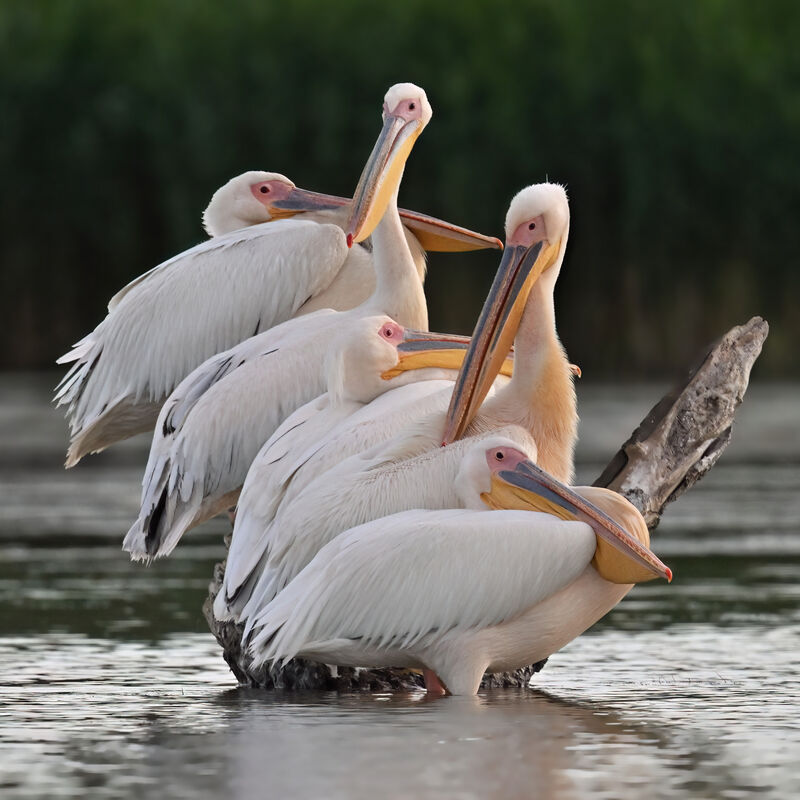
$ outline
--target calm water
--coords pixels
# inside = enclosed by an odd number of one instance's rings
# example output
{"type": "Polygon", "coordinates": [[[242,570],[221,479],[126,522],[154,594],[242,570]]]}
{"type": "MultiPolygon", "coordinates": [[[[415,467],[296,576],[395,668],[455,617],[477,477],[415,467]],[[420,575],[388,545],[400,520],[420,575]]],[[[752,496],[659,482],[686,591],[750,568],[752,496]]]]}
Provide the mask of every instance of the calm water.
{"type": "MultiPolygon", "coordinates": [[[[601,623],[551,659],[531,690],[492,691],[473,698],[428,699],[423,695],[291,695],[238,690],[200,613],[212,565],[219,558],[225,525],[216,521],[188,537],[172,559],[147,569],[128,563],[118,547],[135,512],[147,441],[136,441],[66,473],[59,469],[66,437],[62,420],[46,406],[54,376],[0,378],[0,797],[338,797],[573,798],[800,797],[800,581],[800,385],[753,386],[740,415],[733,443],[709,477],[672,507],[654,537],[654,547],[675,571],[675,582],[640,585],[601,623]]],[[[578,477],[590,480],[662,392],[659,386],[616,388],[580,385],[582,435],[578,477]]]]}

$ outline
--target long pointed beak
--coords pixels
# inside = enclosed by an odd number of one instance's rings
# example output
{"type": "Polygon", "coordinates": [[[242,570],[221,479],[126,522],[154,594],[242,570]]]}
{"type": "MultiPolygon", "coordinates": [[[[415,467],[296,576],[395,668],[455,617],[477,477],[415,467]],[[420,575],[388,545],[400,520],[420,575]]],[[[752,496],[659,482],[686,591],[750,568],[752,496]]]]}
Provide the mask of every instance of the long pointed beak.
{"type": "Polygon", "coordinates": [[[362,241],[370,235],[383,216],[394,192],[398,187],[406,161],[422,128],[419,120],[408,121],[399,116],[386,113],[383,127],[361,176],[353,198],[351,214],[345,229],[348,245],[362,241]]]}
{"type": "MultiPolygon", "coordinates": [[[[399,358],[398,363],[389,370],[382,373],[381,377],[385,380],[391,380],[406,371],[431,367],[456,371],[461,368],[463,360],[471,341],[470,337],[453,334],[443,334],[405,329],[404,340],[397,347],[399,358]]],[[[510,377],[513,370],[513,353],[510,353],[501,366],[498,373],[510,377]]]]}
{"type": "Polygon", "coordinates": [[[336,209],[350,204],[350,199],[306,190],[294,187],[285,199],[274,202],[269,207],[270,215],[273,220],[289,218],[299,213],[313,211],[336,209]]]}
{"type": "MultiPolygon", "coordinates": [[[[500,239],[479,233],[432,216],[403,208],[398,210],[404,225],[414,233],[424,250],[431,252],[463,252],[484,249],[503,249],[503,244],[500,239]]],[[[302,189],[295,187],[285,199],[272,203],[269,207],[270,215],[273,220],[290,218],[298,213],[336,209],[352,205],[352,199],[302,189]]]]}
{"type": "Polygon", "coordinates": [[[507,246],[473,334],[472,341],[454,388],[446,419],[442,443],[446,445],[460,437],[476,414],[510,349],[517,331],[531,288],[542,272],[555,261],[561,242],[553,244],[539,242],[529,247],[507,246]]]}
{"type": "Polygon", "coordinates": [[[400,208],[399,213],[404,225],[412,231],[424,249],[429,252],[463,252],[484,249],[503,249],[503,244],[499,238],[484,235],[431,216],[400,208]]]}
{"type": "Polygon", "coordinates": [[[539,511],[551,514],[565,520],[578,520],[590,525],[598,538],[598,548],[603,541],[624,557],[625,563],[621,569],[617,564],[607,575],[600,570],[601,575],[612,582],[621,583],[636,583],[660,577],[665,578],[668,582],[672,580],[672,572],[651,550],[598,507],[542,470],[530,460],[520,462],[513,470],[504,470],[492,475],[492,490],[481,495],[482,500],[492,509],[511,509],[539,511]]]}

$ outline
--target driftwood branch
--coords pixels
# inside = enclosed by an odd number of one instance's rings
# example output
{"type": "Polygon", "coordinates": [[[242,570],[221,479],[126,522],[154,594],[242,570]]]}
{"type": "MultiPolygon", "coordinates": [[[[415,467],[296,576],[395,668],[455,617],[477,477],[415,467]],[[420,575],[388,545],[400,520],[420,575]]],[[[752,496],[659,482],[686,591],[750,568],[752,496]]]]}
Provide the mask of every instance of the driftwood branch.
{"type": "MultiPolygon", "coordinates": [[[[747,389],[751,369],[760,352],[768,333],[768,324],[758,316],[743,325],[735,327],[711,347],[683,383],[663,398],[649,413],[614,457],[594,484],[617,490],[639,508],[651,529],[657,526],[665,506],[691,487],[712,468],[730,441],[735,412],[747,389]]],[[[333,677],[326,667],[298,659],[279,672],[252,669],[246,654],[241,652],[241,626],[215,621],[212,611],[213,600],[221,585],[224,567],[222,563],[216,565],[203,610],[210,627],[223,649],[224,657],[240,682],[251,686],[306,689],[371,690],[405,690],[422,686],[418,675],[402,670],[357,670],[341,667],[333,677]]],[[[544,662],[517,672],[485,676],[483,686],[524,686],[544,662]]]]}
{"type": "Polygon", "coordinates": [[[650,529],[655,528],[666,505],[690,488],[711,469],[730,441],[735,412],[742,400],[748,386],[750,371],[761,350],[768,333],[767,322],[755,316],[745,324],[733,328],[715,344],[689,373],[685,381],[662,399],[649,413],[614,457],[595,483],[623,494],[643,513],[650,529]]]}

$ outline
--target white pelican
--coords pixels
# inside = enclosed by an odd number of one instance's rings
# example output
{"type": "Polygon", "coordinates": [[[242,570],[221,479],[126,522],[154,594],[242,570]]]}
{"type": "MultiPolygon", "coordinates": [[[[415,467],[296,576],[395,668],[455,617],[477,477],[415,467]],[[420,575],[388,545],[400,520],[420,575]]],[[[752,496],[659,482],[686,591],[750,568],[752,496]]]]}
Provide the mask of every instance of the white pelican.
{"type": "Polygon", "coordinates": [[[571,490],[538,469],[513,442],[497,437],[472,447],[463,460],[456,487],[466,508],[435,511],[415,510],[379,519],[350,530],[324,547],[307,567],[257,616],[250,649],[256,665],[267,660],[279,662],[300,656],[334,665],[423,668],[428,690],[475,695],[485,672],[513,670],[548,657],[614,607],[636,582],[661,576],[671,581],[671,572],[649,549],[649,534],[642,516],[627,500],[608,490],[585,486],[571,490]],[[497,511],[477,510],[484,503],[497,511]]]}
{"type": "MultiPolygon", "coordinates": [[[[459,504],[452,485],[467,442],[438,447],[453,415],[444,413],[452,392],[459,419],[469,421],[460,408],[475,396],[465,386],[479,391],[481,400],[503,362],[497,355],[504,345],[506,356],[518,327],[512,379],[484,404],[474,422],[465,431],[470,437],[503,430],[525,447],[533,436],[539,448],[541,466],[561,480],[570,481],[577,420],[571,368],[555,334],[552,292],[565,251],[569,219],[566,195],[560,186],[541,184],[524,189],[511,202],[506,221],[506,247],[501,265],[453,390],[429,396],[439,409],[413,424],[389,442],[342,461],[289,495],[285,480],[251,482],[250,490],[238,510],[225,581],[213,608],[218,618],[251,619],[310,561],[322,546],[345,530],[373,519],[413,508],[453,508],[459,504]],[[464,377],[474,375],[476,364],[481,365],[480,381],[465,384],[464,377]],[[484,335],[488,324],[493,336],[484,335]]],[[[371,432],[379,432],[381,419],[371,432]]]]}
{"type": "MultiPolygon", "coordinates": [[[[324,358],[323,371],[327,378],[328,391],[291,414],[278,428],[269,441],[275,443],[270,452],[271,463],[275,463],[290,454],[301,435],[311,445],[331,426],[363,406],[381,393],[412,381],[441,383],[440,377],[451,373],[451,362],[463,354],[469,341],[467,337],[444,336],[405,329],[386,315],[351,318],[337,337],[335,333],[324,358]]],[[[123,547],[134,559],[145,560],[169,555],[193,520],[209,506],[213,509],[221,505],[218,497],[205,498],[199,509],[190,503],[183,506],[176,499],[180,494],[179,488],[173,493],[166,486],[162,493],[162,507],[154,510],[151,524],[146,528],[137,521],[127,534],[123,547]],[[159,525],[159,518],[166,513],[171,514],[169,525],[159,525]],[[177,510],[166,508],[171,501],[177,510]]],[[[236,499],[232,496],[224,496],[225,508],[236,499]]]]}
{"type": "Polygon", "coordinates": [[[344,312],[322,310],[284,323],[210,359],[185,378],[168,399],[160,413],[144,481],[140,515],[125,540],[134,554],[141,554],[141,542],[146,541],[148,555],[159,550],[159,542],[177,541],[184,531],[234,504],[249,466],[263,444],[290,412],[324,392],[324,358],[330,338],[366,316],[386,313],[401,324],[427,329],[427,312],[422,285],[406,241],[396,204],[404,165],[414,143],[433,114],[423,90],[412,84],[397,84],[385,94],[384,125],[355,192],[351,216],[346,233],[349,241],[361,242],[372,233],[377,287],[369,299],[357,308],[344,312]]]}
{"type": "MultiPolygon", "coordinates": [[[[424,415],[431,395],[453,386],[455,371],[446,379],[438,378],[451,366],[458,367],[470,340],[466,337],[409,331],[403,338],[391,363],[369,344],[371,338],[356,330],[348,332],[333,344],[328,356],[328,392],[294,411],[278,428],[262,448],[248,470],[237,505],[237,517],[244,521],[236,526],[226,563],[225,575],[218,605],[219,619],[238,614],[238,608],[226,609],[222,599],[238,594],[262,558],[268,525],[290,484],[297,487],[311,479],[312,471],[324,469],[366,449],[378,430],[382,436],[389,436],[392,429],[398,431],[419,415],[424,415]],[[394,401],[389,395],[399,396],[409,415],[385,414],[394,401]],[[340,424],[347,419],[346,436],[340,435],[340,424]]],[[[513,358],[509,358],[501,371],[502,380],[511,374],[513,358]]],[[[169,554],[164,542],[153,557],[169,554]]],[[[380,328],[368,317],[368,322],[377,332],[380,328]]]]}
{"type": "MultiPolygon", "coordinates": [[[[71,428],[71,443],[65,466],[71,467],[89,452],[97,452],[122,439],[153,428],[163,402],[185,376],[206,359],[288,319],[323,308],[347,310],[367,300],[375,285],[372,255],[367,246],[348,247],[343,229],[350,213],[350,200],[299,189],[287,178],[277,173],[250,171],[231,180],[215,193],[203,217],[211,239],[178,255],[133,280],[110,300],[106,318],[57,363],[74,363],[56,390],[57,405],[66,405],[71,428]]],[[[425,279],[425,250],[458,251],[501,246],[499,241],[415,212],[401,209],[402,227],[420,279],[425,279]]]]}
{"type": "Polygon", "coordinates": [[[566,250],[570,217],[566,192],[561,185],[545,183],[530,186],[520,191],[511,201],[506,219],[506,252],[478,322],[453,392],[442,443],[446,444],[463,435],[512,423],[526,428],[537,442],[539,465],[563,483],[571,483],[578,420],[572,368],[556,333],[553,293],[566,250]],[[512,380],[490,400],[480,405],[508,351],[513,338],[516,363],[512,380]]]}
{"type": "MultiPolygon", "coordinates": [[[[461,499],[455,482],[465,451],[474,446],[475,438],[463,439],[445,448],[428,449],[429,439],[442,433],[438,424],[433,431],[420,425],[421,452],[413,457],[406,437],[347,458],[273,510],[259,508],[260,488],[254,480],[247,495],[243,495],[239,506],[222,586],[215,602],[214,611],[216,619],[234,618],[248,623],[309,563],[323,546],[346,530],[369,521],[405,510],[459,508],[461,499]],[[271,510],[274,516],[266,526],[260,522],[271,510]],[[400,454],[391,447],[400,440],[400,454]]],[[[523,448],[535,448],[533,440],[525,430],[517,426],[506,426],[497,431],[523,448]]],[[[494,434],[482,434],[478,440],[494,434]]]]}

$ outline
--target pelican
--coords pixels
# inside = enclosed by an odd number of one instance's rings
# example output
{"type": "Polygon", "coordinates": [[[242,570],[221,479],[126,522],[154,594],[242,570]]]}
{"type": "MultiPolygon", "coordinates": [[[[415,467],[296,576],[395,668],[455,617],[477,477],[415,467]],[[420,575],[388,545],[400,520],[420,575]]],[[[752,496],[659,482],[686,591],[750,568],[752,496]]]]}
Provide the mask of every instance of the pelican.
{"type": "MultiPolygon", "coordinates": [[[[466,449],[474,445],[475,438],[461,440],[446,448],[425,451],[430,436],[426,430],[420,437],[424,447],[415,457],[409,457],[408,441],[403,440],[400,459],[391,446],[374,448],[347,458],[276,509],[261,508],[260,471],[246,481],[237,514],[222,586],[215,601],[214,614],[217,619],[236,619],[248,624],[314,557],[323,546],[345,531],[360,524],[401,511],[418,508],[435,509],[459,507],[461,501],[454,480],[466,449]],[[272,519],[265,525],[260,522],[272,512],[272,519]]],[[[527,431],[517,426],[505,426],[498,431],[521,447],[531,448],[535,446],[527,431]]],[[[477,439],[484,439],[490,434],[481,434],[477,439]]],[[[440,433],[439,425],[433,436],[440,433]]]]}
{"type": "Polygon", "coordinates": [[[455,442],[441,449],[442,431],[451,429],[452,408],[464,424],[457,435],[479,436],[502,430],[524,447],[536,440],[541,467],[565,483],[572,479],[572,460],[577,424],[571,368],[555,333],[552,293],[565,251],[569,220],[566,194],[561,186],[541,184],[524,189],[511,202],[506,221],[506,245],[501,265],[453,389],[431,396],[439,407],[423,419],[411,424],[392,440],[341,461],[292,494],[287,494],[285,482],[253,484],[238,511],[225,582],[213,608],[216,616],[249,622],[314,556],[322,546],[345,530],[379,517],[414,508],[438,509],[456,507],[459,501],[452,488],[458,465],[469,442],[455,442]],[[471,387],[483,398],[503,361],[497,354],[505,347],[505,356],[517,333],[512,380],[485,403],[471,425],[476,408],[471,387]],[[464,383],[464,376],[473,376],[477,365],[482,368],[479,382],[464,383]],[[461,404],[472,402],[471,410],[462,414],[461,404]],[[262,487],[269,493],[262,501],[258,493],[262,487]],[[484,335],[488,324],[494,336],[484,335]]]}
{"type": "Polygon", "coordinates": [[[558,184],[544,183],[530,186],[520,191],[511,201],[505,222],[507,251],[482,311],[452,394],[441,444],[447,444],[466,434],[512,423],[526,428],[537,442],[539,465],[563,483],[571,483],[574,470],[574,448],[577,437],[577,416],[573,372],[556,332],[553,293],[566,250],[570,217],[565,189],[558,184]],[[480,405],[507,355],[513,339],[515,354],[515,369],[511,381],[491,399],[480,405]]]}
{"type": "MultiPolygon", "coordinates": [[[[392,382],[391,387],[361,407],[352,406],[334,418],[319,415],[327,410],[330,402],[329,395],[323,395],[298,409],[286,419],[265,444],[249,468],[237,505],[237,514],[241,522],[228,555],[225,580],[232,593],[238,590],[245,575],[238,575],[236,565],[240,557],[255,564],[263,553],[255,557],[254,542],[260,542],[280,503],[288,503],[311,481],[350,456],[365,452],[397,435],[414,423],[446,408],[452,391],[454,376],[440,379],[428,374],[411,377],[412,383],[403,383],[394,380],[406,366],[392,368],[382,375],[383,379],[392,382]]],[[[443,369],[460,367],[470,339],[450,334],[429,334],[441,343],[422,342],[423,350],[435,349],[434,361],[428,366],[443,369]]],[[[504,364],[496,381],[496,386],[504,386],[513,371],[513,352],[504,364]]],[[[351,371],[370,369],[370,365],[363,361],[350,367],[351,371]]],[[[219,604],[216,608],[222,620],[229,613],[219,604]]],[[[407,342],[403,347],[421,346],[407,342]]]]}
{"type": "Polygon", "coordinates": [[[159,549],[159,541],[177,541],[184,531],[234,504],[248,468],[263,444],[290,412],[324,392],[324,358],[329,339],[366,316],[385,313],[404,326],[427,329],[427,310],[421,282],[409,250],[397,208],[397,196],[404,166],[415,141],[433,114],[424,91],[413,84],[397,84],[385,96],[383,128],[358,184],[346,232],[348,242],[359,243],[372,234],[377,286],[370,298],[355,309],[341,313],[327,308],[284,323],[210,359],[185,378],[168,399],[160,413],[143,484],[141,512],[125,540],[137,553],[142,538],[149,540],[148,553],[159,549]]]}
{"type": "MultiPolygon", "coordinates": [[[[331,346],[328,356],[328,392],[294,411],[278,428],[262,448],[248,470],[237,505],[244,523],[235,528],[228,555],[218,611],[220,620],[233,614],[222,605],[222,598],[238,593],[257,565],[263,553],[265,531],[292,478],[304,472],[297,485],[316,471],[364,450],[377,431],[386,437],[393,427],[399,431],[409,420],[401,414],[385,414],[394,401],[388,395],[402,395],[402,406],[409,411],[409,418],[424,412],[430,396],[452,385],[456,374],[440,379],[450,366],[458,367],[470,340],[456,335],[428,334],[410,331],[405,334],[392,363],[370,344],[370,338],[359,331],[349,331],[331,346]],[[339,424],[348,419],[347,436],[338,436],[339,424]]],[[[364,321],[383,336],[391,321],[376,323],[370,318],[364,321]]],[[[499,380],[507,379],[513,368],[513,357],[502,366],[499,380]]],[[[156,557],[169,554],[162,541],[161,549],[149,555],[156,557]]]]}
{"type": "MultiPolygon", "coordinates": [[[[212,238],[168,260],[133,280],[110,300],[106,318],[57,362],[73,364],[55,391],[58,406],[66,405],[72,436],[65,466],[72,467],[86,454],[101,451],[115,442],[154,428],[162,403],[188,373],[212,356],[286,320],[324,308],[353,309],[369,297],[375,286],[373,259],[368,246],[348,247],[344,229],[352,205],[348,199],[302,190],[282,174],[252,170],[232,179],[215,193],[203,216],[206,230],[212,238]]],[[[499,241],[413,211],[400,210],[404,234],[420,280],[425,275],[425,251],[459,251],[501,246],[499,241]]]]}
{"type": "MultiPolygon", "coordinates": [[[[327,350],[323,370],[327,377],[328,391],[291,414],[278,428],[267,443],[276,443],[269,450],[270,463],[275,463],[286,457],[302,439],[311,445],[331,426],[363,406],[375,397],[393,387],[402,387],[412,381],[441,383],[441,376],[449,374],[452,360],[462,356],[469,342],[469,338],[406,330],[385,314],[352,319],[327,350]]],[[[186,513],[192,515],[174,522],[170,527],[160,527],[155,517],[165,512],[165,508],[155,510],[153,524],[146,529],[138,523],[131,528],[122,546],[136,560],[149,560],[170,554],[198,511],[190,504],[186,513]]],[[[503,370],[510,374],[511,364],[510,358],[503,370]]],[[[168,502],[169,492],[163,492],[164,503],[168,502]]],[[[209,502],[219,505],[216,498],[209,502]]]]}
{"type": "Polygon", "coordinates": [[[250,647],[256,666],[264,661],[283,662],[297,655],[335,665],[422,668],[429,691],[475,695],[484,673],[512,670],[551,656],[615,606],[636,582],[662,577],[671,582],[672,573],[649,549],[649,534],[642,515],[620,495],[593,486],[570,489],[540,470],[530,459],[536,453],[519,449],[513,441],[497,436],[473,446],[464,456],[456,483],[464,508],[434,511],[414,510],[378,519],[349,531],[322,548],[310,564],[258,615],[250,647]]]}

